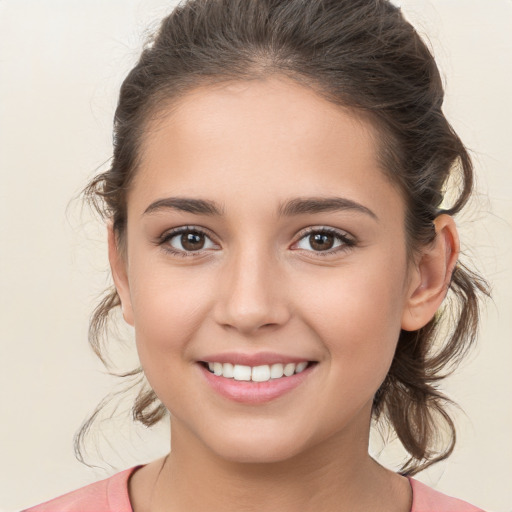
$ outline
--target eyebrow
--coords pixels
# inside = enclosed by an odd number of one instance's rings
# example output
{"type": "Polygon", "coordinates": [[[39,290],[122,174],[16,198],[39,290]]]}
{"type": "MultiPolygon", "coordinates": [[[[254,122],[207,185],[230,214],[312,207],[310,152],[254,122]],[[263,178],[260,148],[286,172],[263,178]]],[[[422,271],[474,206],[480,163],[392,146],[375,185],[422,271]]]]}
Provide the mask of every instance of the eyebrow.
{"type": "MultiPolygon", "coordinates": [[[[347,211],[353,211],[365,214],[371,217],[375,220],[378,220],[377,215],[367,207],[350,199],[339,197],[299,197],[287,201],[279,205],[277,212],[279,217],[288,217],[306,214],[313,214],[326,212],[347,211]]],[[[170,197],[157,200],[149,205],[144,212],[143,215],[169,209],[186,212],[199,215],[216,216],[224,216],[224,209],[214,201],[193,198],[181,197],[170,197]]]]}
{"type": "Polygon", "coordinates": [[[213,201],[200,199],[181,197],[170,197],[168,198],[160,199],[150,204],[146,209],[143,214],[144,215],[168,209],[187,212],[200,215],[217,216],[224,216],[224,209],[220,207],[213,201]]]}
{"type": "Polygon", "coordinates": [[[278,211],[279,216],[292,216],[304,214],[311,214],[327,212],[346,211],[354,211],[368,215],[378,221],[377,215],[367,207],[350,199],[339,197],[309,197],[301,198],[299,197],[288,201],[280,205],[278,211]]]}

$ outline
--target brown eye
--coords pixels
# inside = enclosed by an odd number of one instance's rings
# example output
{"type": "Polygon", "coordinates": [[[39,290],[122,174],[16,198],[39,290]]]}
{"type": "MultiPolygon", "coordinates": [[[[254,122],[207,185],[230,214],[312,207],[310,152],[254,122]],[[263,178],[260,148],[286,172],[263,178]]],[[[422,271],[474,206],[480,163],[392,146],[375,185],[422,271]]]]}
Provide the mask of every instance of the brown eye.
{"type": "Polygon", "coordinates": [[[316,250],[321,251],[330,249],[334,246],[334,242],[335,238],[332,234],[320,233],[316,233],[309,236],[310,242],[311,247],[316,250]]]}
{"type": "Polygon", "coordinates": [[[305,233],[299,241],[297,245],[298,249],[304,249],[310,252],[316,253],[319,255],[328,255],[346,250],[356,245],[356,241],[344,232],[336,230],[332,228],[319,228],[317,229],[311,229],[305,233]]]}
{"type": "Polygon", "coordinates": [[[193,232],[182,233],[180,240],[182,246],[185,250],[190,251],[199,250],[203,248],[205,240],[205,236],[201,233],[193,232]]]}
{"type": "Polygon", "coordinates": [[[164,234],[159,241],[159,245],[161,245],[168,251],[177,255],[186,255],[200,252],[204,249],[208,249],[215,248],[216,246],[207,234],[197,228],[193,228],[183,227],[164,234]]]}

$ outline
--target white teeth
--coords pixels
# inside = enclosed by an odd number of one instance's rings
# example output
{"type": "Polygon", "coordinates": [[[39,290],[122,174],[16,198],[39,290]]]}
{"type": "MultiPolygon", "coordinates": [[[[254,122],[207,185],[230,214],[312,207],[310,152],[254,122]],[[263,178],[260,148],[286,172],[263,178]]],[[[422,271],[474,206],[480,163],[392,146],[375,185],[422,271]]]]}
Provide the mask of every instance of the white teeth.
{"type": "Polygon", "coordinates": [[[306,362],[301,362],[296,365],[295,373],[300,373],[306,369],[308,363],[306,362]]]}
{"type": "Polygon", "coordinates": [[[289,377],[296,373],[302,373],[308,366],[307,360],[296,364],[294,363],[283,364],[279,363],[271,365],[261,365],[253,367],[242,365],[234,365],[230,363],[207,362],[209,370],[217,376],[221,376],[225,378],[232,378],[238,381],[242,381],[265,382],[271,379],[278,379],[284,376],[289,377]]]}
{"type": "Polygon", "coordinates": [[[267,365],[263,365],[261,366],[253,367],[251,377],[252,381],[257,382],[264,382],[269,380],[270,378],[270,367],[267,365]]]}
{"type": "Polygon", "coordinates": [[[229,363],[224,363],[223,365],[223,369],[222,373],[223,377],[228,378],[233,378],[234,376],[234,368],[233,364],[229,363]]]}
{"type": "Polygon", "coordinates": [[[249,381],[251,380],[251,376],[252,370],[250,366],[238,365],[234,365],[233,373],[233,377],[235,380],[242,381],[249,381]]]}
{"type": "Polygon", "coordinates": [[[284,366],[284,375],[288,377],[294,374],[296,366],[294,363],[289,363],[284,366]]]}
{"type": "Polygon", "coordinates": [[[213,371],[215,375],[219,376],[223,375],[223,367],[222,363],[215,362],[213,371]]]}
{"type": "Polygon", "coordinates": [[[279,363],[277,364],[273,364],[270,369],[270,377],[273,379],[279,378],[283,377],[284,373],[283,365],[279,363]]]}

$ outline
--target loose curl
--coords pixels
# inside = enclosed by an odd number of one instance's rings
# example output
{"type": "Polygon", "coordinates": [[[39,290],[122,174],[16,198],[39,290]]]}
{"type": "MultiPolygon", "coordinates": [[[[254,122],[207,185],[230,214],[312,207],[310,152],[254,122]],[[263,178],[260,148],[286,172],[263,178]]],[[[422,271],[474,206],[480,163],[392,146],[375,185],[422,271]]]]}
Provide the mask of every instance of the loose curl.
{"type": "MultiPolygon", "coordinates": [[[[143,141],[151,122],[194,88],[235,80],[252,80],[277,75],[285,76],[313,90],[331,102],[349,109],[370,120],[377,129],[378,162],[388,177],[400,190],[406,205],[406,234],[409,257],[417,254],[436,237],[432,222],[441,213],[456,215],[467,203],[473,188],[473,166],[468,152],[442,112],[444,93],[440,75],[431,52],[398,8],[386,0],[191,0],[181,3],[163,20],[157,33],[148,40],[138,62],[123,82],[114,119],[114,150],[110,168],[93,179],[84,190],[84,196],[112,226],[121,250],[125,243],[127,193],[139,166],[143,141]],[[450,207],[441,210],[446,183],[453,175],[458,181],[458,195],[450,207]]],[[[373,399],[373,419],[390,425],[409,454],[409,458],[401,467],[402,474],[411,475],[449,456],[454,449],[456,434],[454,423],[447,411],[450,400],[438,390],[438,383],[454,370],[475,340],[479,318],[479,296],[490,294],[485,280],[459,261],[454,271],[444,306],[426,326],[414,332],[401,331],[390,372],[373,399]],[[443,441],[438,434],[444,424],[449,434],[443,441]]],[[[90,323],[89,340],[94,352],[105,362],[105,334],[110,315],[121,305],[115,288],[110,288],[95,310],[90,323]]],[[[143,385],[132,409],[134,419],[149,427],[162,419],[168,412],[152,390],[143,385]]],[[[75,450],[80,459],[83,439],[103,402],[75,436],[75,450]]],[[[119,376],[144,378],[141,367],[119,376]]]]}

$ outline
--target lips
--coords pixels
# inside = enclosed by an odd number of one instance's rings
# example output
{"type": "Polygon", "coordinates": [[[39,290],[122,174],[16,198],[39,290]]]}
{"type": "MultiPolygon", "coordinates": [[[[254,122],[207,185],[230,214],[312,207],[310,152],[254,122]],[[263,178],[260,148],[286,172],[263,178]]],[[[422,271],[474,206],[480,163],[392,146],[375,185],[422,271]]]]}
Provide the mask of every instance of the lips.
{"type": "Polygon", "coordinates": [[[279,397],[297,387],[309,376],[317,365],[317,362],[298,357],[293,357],[272,353],[245,354],[235,353],[222,353],[224,354],[211,355],[198,362],[204,376],[212,388],[225,397],[238,402],[251,403],[262,403],[279,397]]]}
{"type": "Polygon", "coordinates": [[[304,361],[310,361],[311,359],[307,357],[292,356],[273,352],[244,353],[236,352],[222,352],[224,353],[212,354],[206,354],[200,361],[208,363],[212,362],[227,363],[249,366],[271,365],[279,363],[284,364],[293,363],[297,364],[304,361]]]}

